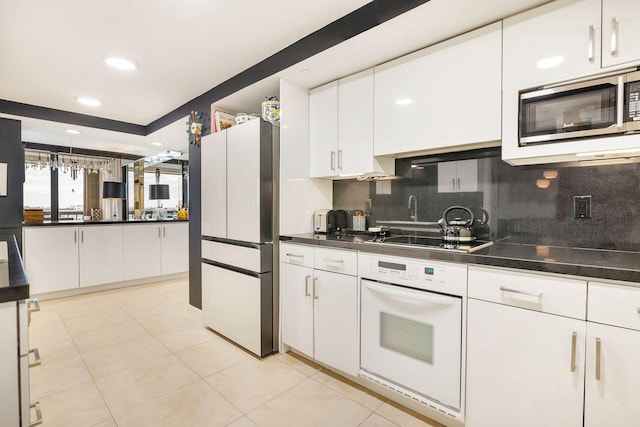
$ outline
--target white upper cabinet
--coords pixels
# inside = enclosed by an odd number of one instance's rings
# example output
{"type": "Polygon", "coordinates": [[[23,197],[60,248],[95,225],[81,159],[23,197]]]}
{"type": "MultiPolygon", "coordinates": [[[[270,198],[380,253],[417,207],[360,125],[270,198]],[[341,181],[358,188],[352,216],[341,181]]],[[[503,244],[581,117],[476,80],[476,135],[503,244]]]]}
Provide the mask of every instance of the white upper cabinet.
{"type": "Polygon", "coordinates": [[[227,234],[227,179],[226,142],[227,132],[220,131],[203,137],[201,144],[201,193],[202,218],[201,223],[201,235],[225,238],[227,234]]]}
{"type": "MultiPolygon", "coordinates": [[[[504,20],[503,35],[503,84],[505,88],[524,89],[597,72],[600,68],[600,38],[601,34],[600,17],[600,0],[559,0],[504,20]]],[[[515,108],[510,104],[505,110],[515,108]]],[[[517,115],[517,104],[513,113],[517,115]]]]}
{"type": "Polygon", "coordinates": [[[501,139],[501,62],[502,24],[498,22],[427,48],[379,66],[375,67],[374,118],[374,154],[378,156],[435,151],[445,151],[452,147],[476,146],[501,139]]]}
{"type": "Polygon", "coordinates": [[[338,127],[338,82],[334,81],[310,91],[309,106],[309,114],[310,118],[309,127],[310,151],[310,177],[325,177],[337,175],[338,127]]]}
{"type": "Polygon", "coordinates": [[[322,177],[353,176],[367,173],[382,174],[393,174],[395,165],[392,158],[375,158],[373,153],[374,105],[374,69],[369,69],[317,88],[310,92],[310,177],[322,177]]]}
{"type": "Polygon", "coordinates": [[[602,66],[604,67],[634,62],[640,60],[640,43],[637,42],[640,38],[640,2],[636,0],[602,0],[602,41],[603,45],[602,54],[602,66]]]}

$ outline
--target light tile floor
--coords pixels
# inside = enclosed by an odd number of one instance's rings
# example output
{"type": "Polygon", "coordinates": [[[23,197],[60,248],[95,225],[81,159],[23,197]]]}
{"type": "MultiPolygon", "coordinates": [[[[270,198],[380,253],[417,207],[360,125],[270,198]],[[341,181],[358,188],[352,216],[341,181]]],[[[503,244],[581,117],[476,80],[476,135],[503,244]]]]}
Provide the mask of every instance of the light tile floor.
{"type": "Polygon", "coordinates": [[[41,311],[33,314],[30,335],[31,346],[39,346],[42,364],[31,368],[31,400],[40,400],[45,427],[60,427],[229,426],[441,426],[437,423],[409,411],[303,358],[290,354],[279,354],[259,360],[203,327],[200,311],[188,305],[188,279],[180,279],[41,302],[41,311]]]}

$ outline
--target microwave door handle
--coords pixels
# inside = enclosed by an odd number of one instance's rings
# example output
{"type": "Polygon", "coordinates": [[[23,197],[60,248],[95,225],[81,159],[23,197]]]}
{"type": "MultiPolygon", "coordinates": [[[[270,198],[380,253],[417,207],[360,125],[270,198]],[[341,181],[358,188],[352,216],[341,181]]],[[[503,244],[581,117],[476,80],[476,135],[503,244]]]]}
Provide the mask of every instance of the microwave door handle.
{"type": "Polygon", "coordinates": [[[624,125],[624,108],[625,82],[624,76],[618,76],[617,89],[617,101],[616,105],[617,109],[616,114],[617,124],[616,122],[618,128],[622,128],[624,125]]]}
{"type": "Polygon", "coordinates": [[[619,78],[625,76],[612,76],[570,84],[558,84],[545,86],[541,89],[529,92],[520,93],[520,101],[544,96],[559,94],[579,89],[587,88],[598,85],[609,84],[613,86],[619,84],[619,78]]]}
{"type": "Polygon", "coordinates": [[[453,305],[454,301],[452,298],[437,295],[433,295],[427,292],[421,292],[417,293],[386,289],[376,285],[367,285],[368,289],[376,293],[387,296],[393,299],[408,303],[416,304],[425,303],[433,305],[445,306],[449,306],[453,305]]]}

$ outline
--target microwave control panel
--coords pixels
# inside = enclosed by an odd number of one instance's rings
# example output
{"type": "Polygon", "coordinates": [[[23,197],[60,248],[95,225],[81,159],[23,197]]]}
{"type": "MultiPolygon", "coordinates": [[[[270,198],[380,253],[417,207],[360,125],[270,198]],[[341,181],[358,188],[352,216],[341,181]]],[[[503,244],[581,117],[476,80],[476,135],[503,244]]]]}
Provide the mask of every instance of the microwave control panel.
{"type": "Polygon", "coordinates": [[[626,113],[625,122],[636,121],[640,121],[640,81],[635,81],[627,83],[626,92],[626,113]]]}

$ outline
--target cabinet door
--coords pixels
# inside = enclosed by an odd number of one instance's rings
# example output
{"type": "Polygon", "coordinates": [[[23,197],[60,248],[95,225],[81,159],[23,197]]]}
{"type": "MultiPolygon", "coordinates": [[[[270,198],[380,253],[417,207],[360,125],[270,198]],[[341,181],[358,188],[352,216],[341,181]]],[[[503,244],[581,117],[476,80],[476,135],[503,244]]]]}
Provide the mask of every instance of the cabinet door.
{"type": "Polygon", "coordinates": [[[338,130],[338,82],[334,81],[310,91],[309,106],[310,178],[335,176],[338,172],[337,170],[338,130]]]}
{"type": "Polygon", "coordinates": [[[314,287],[313,291],[314,305],[315,359],[350,375],[357,376],[359,369],[359,346],[358,323],[357,278],[341,274],[315,270],[314,287]]]}
{"type": "Polygon", "coordinates": [[[246,123],[227,129],[227,179],[230,187],[227,193],[227,238],[236,240],[254,242],[261,242],[261,201],[260,195],[261,177],[261,148],[260,130],[261,120],[253,120],[246,123]]]}
{"type": "Polygon", "coordinates": [[[188,230],[188,223],[162,223],[162,230],[161,253],[161,268],[162,274],[170,274],[184,272],[189,270],[189,253],[188,230]]]}
{"type": "Polygon", "coordinates": [[[478,191],[478,161],[475,159],[456,161],[457,187],[457,191],[464,192],[474,192],[478,191]]]}
{"type": "Polygon", "coordinates": [[[447,162],[440,162],[437,164],[438,176],[438,193],[448,193],[457,191],[457,161],[449,161],[447,162]]]}
{"type": "Polygon", "coordinates": [[[281,325],[282,341],[288,345],[310,357],[314,357],[313,308],[312,288],[313,284],[313,269],[306,267],[284,263],[280,265],[281,325]]]}
{"type": "Polygon", "coordinates": [[[600,0],[558,0],[504,20],[503,51],[504,87],[522,89],[545,84],[600,71],[600,0]]]}
{"type": "Polygon", "coordinates": [[[161,223],[155,223],[153,224],[144,224],[128,225],[124,226],[124,280],[130,280],[157,276],[161,275],[161,238],[162,234],[161,223]]]}
{"type": "Polygon", "coordinates": [[[588,322],[586,349],[587,354],[586,369],[585,416],[585,427],[616,426],[637,426],[640,419],[640,407],[638,403],[640,399],[640,370],[637,365],[640,358],[640,332],[632,330],[588,322]],[[595,341],[600,340],[599,350],[595,341]],[[599,378],[596,378],[599,363],[599,378]]]}
{"type": "Polygon", "coordinates": [[[352,175],[367,172],[374,172],[373,157],[373,92],[374,88],[373,81],[373,68],[353,75],[338,81],[338,146],[337,167],[341,175],[352,175]]]}
{"type": "Polygon", "coordinates": [[[227,237],[227,182],[226,131],[220,131],[213,134],[203,137],[201,145],[201,231],[202,235],[225,238],[227,237]]]}
{"type": "Polygon", "coordinates": [[[98,226],[83,226],[79,227],[79,274],[80,286],[89,286],[123,281],[123,270],[124,261],[123,254],[124,245],[123,234],[123,225],[100,225],[98,226]]]}
{"type": "Polygon", "coordinates": [[[378,156],[400,153],[425,151],[499,140],[501,136],[501,23],[496,23],[403,57],[375,68],[374,118],[374,154],[378,156]]]}
{"type": "Polygon", "coordinates": [[[29,281],[31,294],[35,294],[77,288],[79,284],[78,267],[78,247],[79,241],[78,228],[69,226],[41,226],[39,227],[28,227],[24,228],[23,252],[26,271],[29,281]]]}
{"type": "Polygon", "coordinates": [[[636,0],[603,0],[602,3],[602,65],[603,67],[637,61],[640,61],[640,46],[638,42],[640,38],[640,3],[636,0]]]}
{"type": "Polygon", "coordinates": [[[465,425],[471,427],[514,427],[540,426],[575,427],[582,426],[583,415],[585,322],[563,317],[502,305],[469,299],[468,303],[466,408],[465,425]]]}
{"type": "Polygon", "coordinates": [[[3,426],[20,426],[19,382],[18,367],[18,351],[16,351],[16,344],[18,341],[17,331],[18,329],[16,321],[17,317],[16,312],[17,306],[15,301],[0,304],[0,321],[2,325],[2,335],[0,341],[0,383],[2,386],[0,389],[0,418],[3,426]]]}

